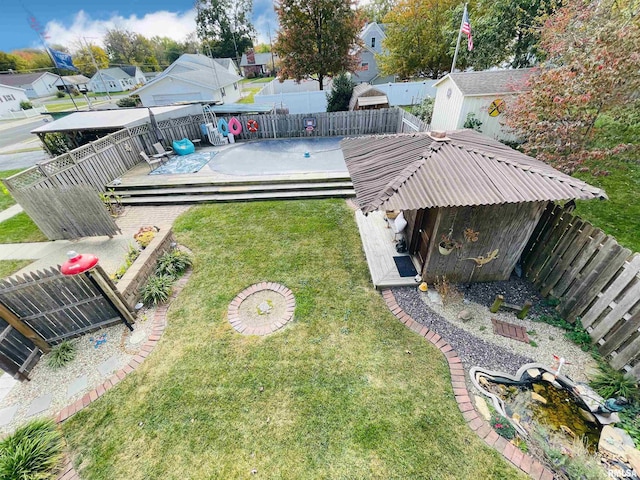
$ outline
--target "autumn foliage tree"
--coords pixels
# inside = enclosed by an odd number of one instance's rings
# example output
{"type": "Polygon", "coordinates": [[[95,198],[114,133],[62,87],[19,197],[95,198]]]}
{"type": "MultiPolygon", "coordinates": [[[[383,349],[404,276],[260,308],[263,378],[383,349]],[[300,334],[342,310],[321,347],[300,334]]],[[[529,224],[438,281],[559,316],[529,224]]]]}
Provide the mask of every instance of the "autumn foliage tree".
{"type": "Polygon", "coordinates": [[[279,55],[281,63],[279,74],[280,79],[292,78],[299,80],[306,78],[312,78],[318,81],[320,90],[323,90],[323,82],[326,77],[337,74],[342,71],[352,71],[359,65],[355,49],[358,43],[358,35],[362,25],[352,0],[281,0],[276,7],[280,26],[274,47],[275,52],[279,55]]]}
{"type": "Polygon", "coordinates": [[[638,103],[637,94],[640,88],[640,27],[636,0],[569,0],[555,14],[547,18],[542,28],[540,46],[548,57],[538,75],[532,75],[529,80],[529,91],[520,95],[507,112],[507,123],[525,142],[523,146],[526,152],[569,173],[586,168],[583,163],[590,158],[598,158],[621,151],[629,146],[620,145],[610,150],[590,149],[597,117],[605,114],[615,118],[638,103]]]}

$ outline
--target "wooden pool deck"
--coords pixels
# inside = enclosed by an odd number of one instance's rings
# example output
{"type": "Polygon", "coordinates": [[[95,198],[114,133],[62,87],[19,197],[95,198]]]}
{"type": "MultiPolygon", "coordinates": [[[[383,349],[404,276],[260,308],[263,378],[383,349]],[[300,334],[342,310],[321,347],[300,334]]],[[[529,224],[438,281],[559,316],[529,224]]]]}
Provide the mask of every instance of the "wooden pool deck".
{"type": "Polygon", "coordinates": [[[355,215],[369,269],[374,286],[378,289],[399,286],[418,286],[414,277],[401,277],[393,259],[394,256],[410,256],[415,267],[419,273],[420,269],[417,259],[410,255],[397,253],[395,246],[394,234],[387,224],[383,212],[375,211],[366,216],[358,209],[355,215]]]}

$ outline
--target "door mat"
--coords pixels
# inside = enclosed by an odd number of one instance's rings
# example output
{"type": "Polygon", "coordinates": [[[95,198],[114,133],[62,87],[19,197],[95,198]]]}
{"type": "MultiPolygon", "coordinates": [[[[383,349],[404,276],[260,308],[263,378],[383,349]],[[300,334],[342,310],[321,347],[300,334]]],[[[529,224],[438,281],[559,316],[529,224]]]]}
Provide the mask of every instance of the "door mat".
{"type": "Polygon", "coordinates": [[[417,275],[417,271],[414,266],[410,256],[394,256],[393,259],[395,263],[400,276],[401,277],[413,277],[417,275]]]}

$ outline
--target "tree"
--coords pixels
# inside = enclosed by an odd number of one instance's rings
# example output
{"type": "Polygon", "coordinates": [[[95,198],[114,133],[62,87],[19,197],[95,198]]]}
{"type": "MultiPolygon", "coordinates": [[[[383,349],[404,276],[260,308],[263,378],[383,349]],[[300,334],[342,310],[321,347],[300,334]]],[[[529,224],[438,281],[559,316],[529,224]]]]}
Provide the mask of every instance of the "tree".
{"type": "Polygon", "coordinates": [[[343,72],[334,78],[331,91],[327,95],[327,112],[348,111],[350,101],[353,91],[355,85],[351,80],[347,73],[343,72]]]}
{"type": "Polygon", "coordinates": [[[637,105],[636,93],[640,88],[640,25],[638,11],[632,0],[568,0],[564,6],[546,19],[542,29],[540,46],[547,56],[547,61],[540,73],[529,78],[529,91],[520,95],[508,111],[507,124],[523,138],[525,151],[569,173],[584,168],[584,161],[590,158],[599,158],[627,147],[620,145],[609,150],[590,149],[595,123],[600,115],[606,114],[615,118],[637,105]]]}
{"type": "MultiPolygon", "coordinates": [[[[481,0],[470,12],[475,48],[470,52],[464,48],[460,49],[457,65],[459,68],[472,67],[476,70],[483,70],[495,66],[507,66],[513,68],[523,68],[537,65],[545,57],[538,47],[541,30],[536,19],[552,14],[558,6],[559,0],[481,0]]],[[[456,7],[455,15],[449,26],[452,38],[456,38],[463,10],[463,5],[456,7]]],[[[455,43],[451,42],[451,50],[455,49],[455,43]]]]}
{"type": "Polygon", "coordinates": [[[249,17],[253,7],[252,0],[197,0],[196,4],[197,10],[196,20],[198,37],[215,58],[235,58],[239,64],[239,57],[244,51],[253,46],[251,36],[255,31],[249,17]]]}
{"type": "Polygon", "coordinates": [[[75,45],[76,49],[73,58],[73,62],[83,75],[90,77],[96,73],[96,68],[93,62],[97,64],[98,68],[103,69],[108,68],[109,64],[108,56],[104,49],[94,44],[86,44],[79,42],[75,45]],[[92,60],[91,54],[94,56],[92,60]]]}
{"type": "MultiPolygon", "coordinates": [[[[451,34],[447,26],[451,21],[456,0],[400,0],[383,21],[387,24],[386,37],[383,43],[387,53],[377,56],[381,70],[384,75],[398,75],[405,78],[413,76],[426,76],[430,78],[438,78],[450,69],[453,55],[450,50],[451,34]]],[[[461,16],[458,16],[458,26],[460,21],[461,16]]]]}
{"type": "Polygon", "coordinates": [[[395,5],[395,0],[373,0],[368,3],[362,7],[362,12],[365,19],[369,22],[373,22],[382,23],[386,15],[392,10],[395,5]]]}
{"type": "Polygon", "coordinates": [[[155,58],[152,44],[145,36],[123,29],[116,28],[108,30],[103,40],[105,45],[107,54],[111,64],[120,65],[134,65],[143,67],[148,71],[147,64],[157,65],[157,60],[151,60],[155,58]]]}
{"type": "Polygon", "coordinates": [[[26,68],[26,63],[18,56],[0,51],[0,71],[7,71],[11,70],[16,71],[26,68]]]}
{"type": "Polygon", "coordinates": [[[278,76],[282,79],[291,78],[298,80],[309,77],[319,82],[319,89],[323,91],[323,82],[325,78],[343,71],[353,71],[359,63],[354,49],[359,43],[358,36],[363,23],[355,10],[353,0],[282,0],[276,7],[280,26],[273,50],[280,56],[281,66],[278,76]]]}

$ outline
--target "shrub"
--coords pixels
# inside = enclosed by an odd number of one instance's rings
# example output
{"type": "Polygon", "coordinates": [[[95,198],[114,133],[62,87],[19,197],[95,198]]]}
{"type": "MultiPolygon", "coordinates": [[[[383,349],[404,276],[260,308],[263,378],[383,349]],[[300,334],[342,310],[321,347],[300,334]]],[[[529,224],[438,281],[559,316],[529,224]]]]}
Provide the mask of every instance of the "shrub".
{"type": "Polygon", "coordinates": [[[441,297],[444,305],[454,304],[462,300],[463,295],[460,292],[455,286],[449,282],[445,275],[441,277],[436,276],[436,280],[434,284],[435,289],[441,297]]]}
{"type": "Polygon", "coordinates": [[[0,478],[8,480],[25,480],[34,479],[42,480],[54,478],[54,473],[62,460],[63,443],[61,434],[52,419],[36,419],[19,428],[12,434],[0,441],[0,478]]]}
{"type": "Polygon", "coordinates": [[[158,260],[156,268],[156,275],[160,276],[164,275],[176,278],[180,276],[186,269],[192,265],[192,258],[187,252],[175,249],[164,253],[158,260]]]}
{"type": "Polygon", "coordinates": [[[464,128],[467,128],[475,130],[479,132],[481,132],[482,121],[476,118],[474,113],[470,111],[467,115],[465,122],[463,125],[464,128]]]}
{"type": "Polygon", "coordinates": [[[63,98],[65,97],[65,93],[64,92],[59,90],[59,91],[56,92],[56,97],[59,98],[63,98]]]}
{"type": "Polygon", "coordinates": [[[69,139],[66,134],[59,132],[49,132],[45,133],[42,140],[45,145],[52,155],[56,156],[61,155],[73,149],[73,145],[69,139]]]}
{"type": "Polygon", "coordinates": [[[628,376],[623,372],[617,371],[603,361],[599,363],[599,371],[590,383],[596,392],[606,399],[622,396],[631,401],[640,399],[638,384],[632,377],[628,376]]]}
{"type": "Polygon", "coordinates": [[[326,95],[327,99],[327,106],[326,111],[329,112],[345,111],[349,110],[349,104],[354,88],[354,84],[346,73],[343,72],[334,78],[331,91],[326,95]]]}
{"type": "Polygon", "coordinates": [[[501,436],[509,440],[513,439],[516,435],[515,429],[511,423],[504,417],[498,413],[494,412],[491,417],[490,423],[494,430],[501,436]]]}
{"type": "Polygon", "coordinates": [[[140,254],[140,250],[134,245],[129,245],[129,249],[125,258],[125,262],[115,273],[111,278],[116,281],[120,280],[124,275],[128,269],[134,262],[140,254]]]}
{"type": "Polygon", "coordinates": [[[33,108],[33,106],[31,102],[27,101],[22,101],[21,100],[20,105],[21,110],[28,110],[33,108]]]}
{"type": "Polygon", "coordinates": [[[411,110],[411,113],[425,122],[430,123],[432,118],[435,99],[432,97],[425,97],[420,104],[413,106],[411,110]]]}
{"type": "Polygon", "coordinates": [[[73,360],[76,355],[76,348],[75,344],[66,340],[53,347],[47,357],[47,364],[53,368],[60,368],[73,360]]]}
{"type": "Polygon", "coordinates": [[[141,296],[144,303],[154,305],[166,302],[171,294],[173,285],[175,281],[173,277],[165,275],[157,276],[159,275],[155,275],[150,277],[146,285],[143,286],[140,290],[141,296]]]}
{"type": "Polygon", "coordinates": [[[137,103],[136,99],[131,97],[124,97],[120,99],[115,103],[120,107],[136,107],[137,103]]]}

